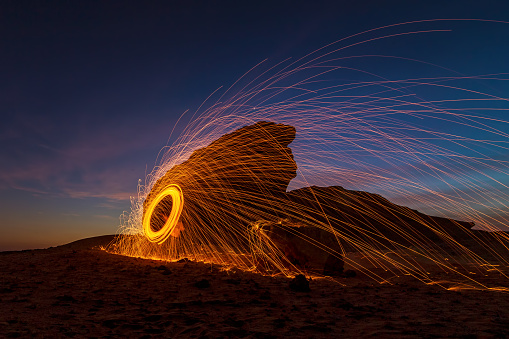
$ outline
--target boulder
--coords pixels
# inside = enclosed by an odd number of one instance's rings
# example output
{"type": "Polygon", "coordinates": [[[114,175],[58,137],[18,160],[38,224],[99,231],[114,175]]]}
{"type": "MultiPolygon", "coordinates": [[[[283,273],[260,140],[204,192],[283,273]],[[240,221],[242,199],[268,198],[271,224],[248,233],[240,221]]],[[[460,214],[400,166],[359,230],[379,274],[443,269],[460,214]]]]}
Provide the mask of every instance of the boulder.
{"type": "Polygon", "coordinates": [[[291,280],[290,279],[289,286],[290,290],[298,292],[310,292],[309,282],[303,274],[300,274],[296,276],[291,280]]]}
{"type": "Polygon", "coordinates": [[[259,221],[253,224],[252,228],[253,238],[251,242],[251,252],[255,255],[260,266],[270,270],[277,270],[278,266],[283,265],[287,270],[297,269],[301,271],[316,273],[331,276],[338,276],[342,275],[344,263],[342,257],[343,252],[339,242],[331,232],[324,230],[312,225],[306,225],[293,223],[288,220],[283,220],[278,222],[263,221],[259,221]]]}

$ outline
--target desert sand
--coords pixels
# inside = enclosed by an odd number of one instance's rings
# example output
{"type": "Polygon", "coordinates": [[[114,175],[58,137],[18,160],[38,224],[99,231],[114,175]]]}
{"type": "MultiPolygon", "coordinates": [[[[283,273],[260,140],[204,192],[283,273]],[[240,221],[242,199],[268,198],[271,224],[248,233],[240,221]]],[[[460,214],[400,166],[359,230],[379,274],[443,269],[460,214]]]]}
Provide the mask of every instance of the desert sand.
{"type": "Polygon", "coordinates": [[[444,337],[467,338],[504,338],[509,335],[509,293],[481,290],[450,291],[435,285],[428,285],[406,276],[393,279],[390,284],[380,284],[360,275],[335,280],[316,278],[309,281],[310,292],[292,290],[289,286],[292,279],[280,276],[272,277],[233,269],[226,271],[218,266],[184,260],[172,263],[128,257],[112,254],[98,248],[112,241],[112,235],[84,240],[49,249],[12,252],[0,252],[0,336],[9,338],[22,337],[185,337],[201,337],[258,338],[281,337],[319,338],[334,337],[357,338],[440,338],[444,337]]]}

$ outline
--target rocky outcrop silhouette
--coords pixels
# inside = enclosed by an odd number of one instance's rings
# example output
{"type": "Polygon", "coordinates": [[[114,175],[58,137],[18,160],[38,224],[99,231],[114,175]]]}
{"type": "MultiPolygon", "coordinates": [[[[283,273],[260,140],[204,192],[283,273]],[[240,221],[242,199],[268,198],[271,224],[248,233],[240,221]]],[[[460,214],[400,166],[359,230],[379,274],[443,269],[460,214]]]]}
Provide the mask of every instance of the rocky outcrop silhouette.
{"type": "MultiPolygon", "coordinates": [[[[184,199],[184,206],[180,219],[183,225],[179,236],[193,239],[193,246],[198,243],[216,252],[221,251],[227,245],[229,251],[240,253],[262,251],[266,257],[260,259],[265,265],[278,264],[268,253],[284,255],[283,265],[318,271],[330,275],[341,274],[343,267],[342,255],[349,251],[362,251],[366,249],[385,251],[406,246],[440,246],[469,234],[473,224],[444,218],[429,216],[406,207],[394,204],[377,194],[348,190],[338,186],[324,187],[308,187],[286,192],[289,183],[296,175],[297,166],[288,145],[294,140],[297,131],[292,126],[262,121],[224,135],[206,147],[194,151],[187,161],[175,166],[156,182],[144,203],[145,209],[163,188],[171,184],[180,185],[184,199]],[[277,250],[260,251],[260,246],[274,246],[277,250]]],[[[152,220],[155,230],[162,225],[172,207],[171,200],[156,211],[152,220]]]]}

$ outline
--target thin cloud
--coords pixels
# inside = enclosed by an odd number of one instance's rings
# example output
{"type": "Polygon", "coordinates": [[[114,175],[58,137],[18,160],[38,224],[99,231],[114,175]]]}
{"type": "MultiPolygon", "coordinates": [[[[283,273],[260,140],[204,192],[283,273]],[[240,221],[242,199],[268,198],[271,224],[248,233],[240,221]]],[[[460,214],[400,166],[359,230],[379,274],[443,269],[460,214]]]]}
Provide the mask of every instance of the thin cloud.
{"type": "Polygon", "coordinates": [[[99,198],[122,201],[129,200],[131,196],[135,195],[137,182],[145,173],[146,159],[155,159],[157,154],[156,150],[167,137],[167,131],[170,127],[162,126],[152,129],[147,126],[141,128],[133,122],[130,126],[126,123],[122,126],[115,126],[115,128],[101,127],[90,130],[80,129],[73,138],[61,140],[60,146],[55,146],[55,142],[36,142],[32,143],[22,139],[14,133],[11,135],[14,139],[7,148],[0,152],[0,156],[5,159],[0,166],[0,189],[17,189],[38,194],[65,196],[73,198],[99,198]]]}

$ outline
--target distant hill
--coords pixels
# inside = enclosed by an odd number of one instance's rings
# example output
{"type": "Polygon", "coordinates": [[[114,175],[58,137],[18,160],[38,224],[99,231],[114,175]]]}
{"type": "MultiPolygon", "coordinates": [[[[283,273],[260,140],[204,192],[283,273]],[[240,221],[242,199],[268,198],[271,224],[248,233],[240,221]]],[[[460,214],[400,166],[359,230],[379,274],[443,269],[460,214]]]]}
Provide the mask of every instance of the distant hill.
{"type": "Polygon", "coordinates": [[[114,240],[117,235],[104,235],[100,236],[92,237],[74,241],[70,243],[58,246],[56,247],[61,248],[72,249],[77,250],[90,249],[102,247],[106,247],[114,240]]]}

